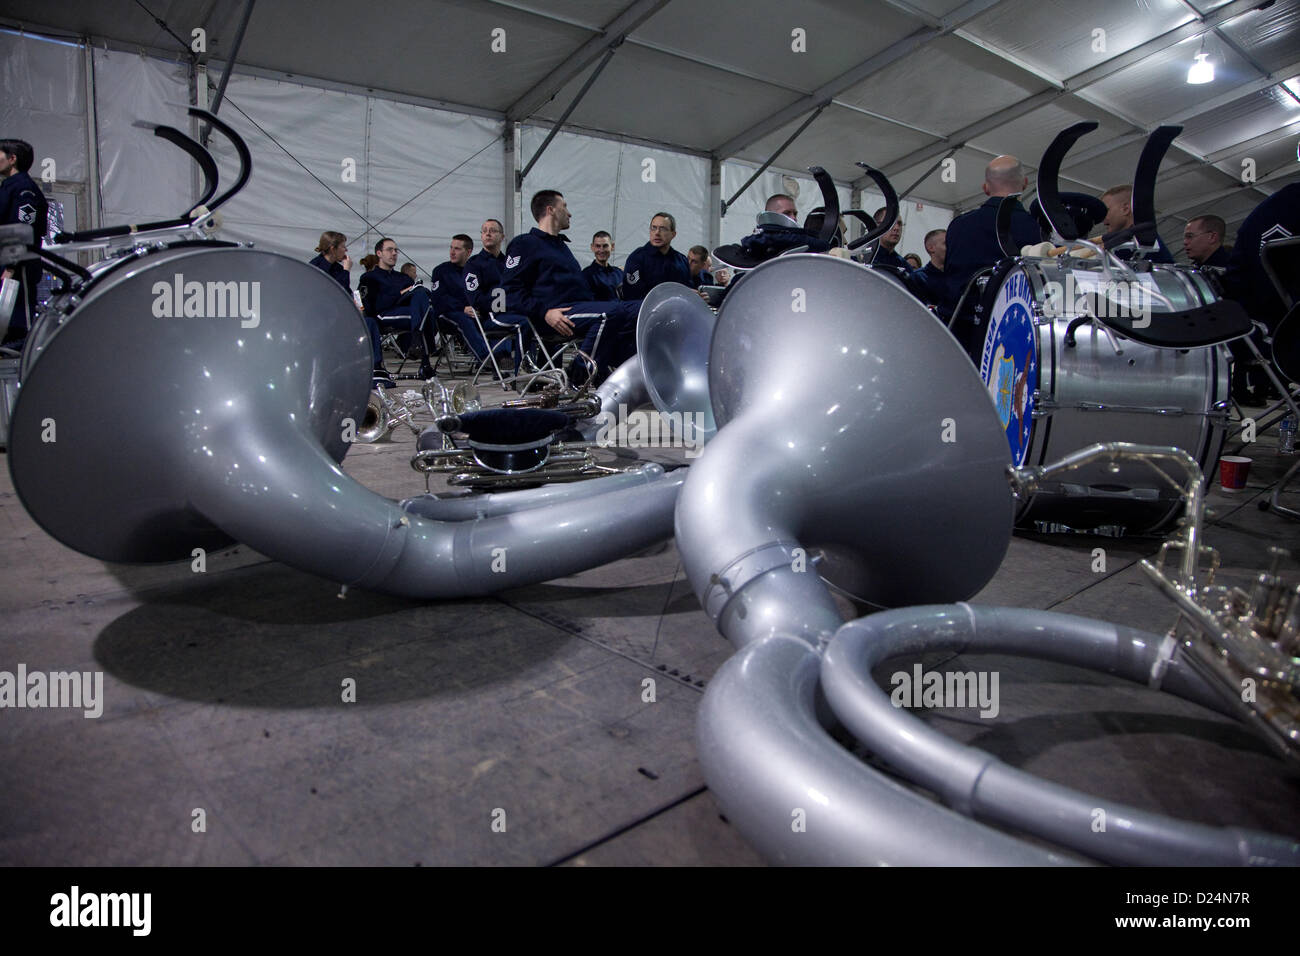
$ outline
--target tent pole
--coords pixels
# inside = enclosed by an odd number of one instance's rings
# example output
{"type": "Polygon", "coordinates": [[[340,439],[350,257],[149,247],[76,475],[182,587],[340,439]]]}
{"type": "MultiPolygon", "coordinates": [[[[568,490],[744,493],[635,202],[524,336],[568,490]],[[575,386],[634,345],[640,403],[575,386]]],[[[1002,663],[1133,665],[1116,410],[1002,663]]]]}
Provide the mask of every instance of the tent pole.
{"type": "Polygon", "coordinates": [[[753,174],[736,192],[732,197],[724,202],[720,208],[723,216],[730,207],[748,188],[806,129],[822,112],[828,104],[823,104],[815,109],[812,113],[800,126],[753,174]]]}
{"type": "Polygon", "coordinates": [[[599,64],[583,85],[573,100],[565,110],[529,161],[517,175],[516,180],[516,189],[521,188],[523,180],[545,151],[573,112],[608,64],[617,50],[619,44],[615,44],[607,51],[599,64]]]}

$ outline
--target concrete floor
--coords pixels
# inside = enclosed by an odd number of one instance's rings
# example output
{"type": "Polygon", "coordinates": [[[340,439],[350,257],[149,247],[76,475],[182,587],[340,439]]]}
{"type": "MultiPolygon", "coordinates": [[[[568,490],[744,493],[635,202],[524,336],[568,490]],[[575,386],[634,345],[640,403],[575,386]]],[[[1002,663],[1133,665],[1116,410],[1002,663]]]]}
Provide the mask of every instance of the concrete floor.
{"type": "MultiPolygon", "coordinates": [[[[667,865],[762,863],[721,817],[695,761],[695,716],[704,686],[733,650],[707,621],[684,579],[673,544],[571,577],[486,598],[426,604],[355,591],[340,601],[337,587],[239,547],[209,556],[204,574],[179,566],[111,566],[72,552],[45,535],[20,506],[6,467],[0,480],[0,670],[104,672],[104,716],[86,720],[80,711],[17,709],[0,711],[0,863],[10,865],[482,864],[667,865]],[[655,703],[641,700],[646,677],[658,683],[655,703]],[[347,678],[356,681],[356,703],[341,700],[347,678]]],[[[984,657],[977,666],[1001,671],[1003,712],[992,722],[958,712],[926,714],[952,734],[1048,779],[1187,819],[1300,835],[1300,779],[1240,725],[1195,706],[1087,671],[1040,662],[984,657]]],[[[1159,539],[1017,535],[1002,567],[976,602],[1058,610],[1164,632],[1175,616],[1135,567],[1159,539]],[[1106,572],[1092,571],[1096,546],[1106,549],[1106,572]]],[[[1245,494],[1212,493],[1208,543],[1222,550],[1226,577],[1243,580],[1263,565],[1270,543],[1296,551],[1300,525],[1255,508],[1284,467],[1270,432],[1251,448],[1255,463],[1245,494]]],[[[387,443],[356,446],[344,463],[348,472],[376,491],[399,499],[425,490],[408,464],[413,438],[408,432],[387,443]]],[[[104,463],[87,462],[87,483],[104,463]]],[[[973,669],[956,657],[942,666],[973,669]]]]}

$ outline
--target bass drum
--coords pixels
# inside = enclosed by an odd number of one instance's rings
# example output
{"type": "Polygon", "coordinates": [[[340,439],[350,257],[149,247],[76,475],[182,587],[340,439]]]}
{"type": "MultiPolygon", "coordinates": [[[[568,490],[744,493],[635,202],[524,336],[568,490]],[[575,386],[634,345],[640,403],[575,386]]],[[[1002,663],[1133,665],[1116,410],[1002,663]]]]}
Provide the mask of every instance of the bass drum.
{"type": "MultiPolygon", "coordinates": [[[[1178,447],[1190,454],[1208,476],[1217,464],[1226,434],[1231,356],[1224,345],[1185,350],[1150,347],[1112,332],[1113,342],[1095,321],[1080,322],[1073,330],[1074,345],[1068,343],[1071,324],[1079,318],[1085,295],[1106,289],[1100,263],[1023,258],[1007,261],[990,281],[995,290],[979,370],[1004,426],[1015,465],[1040,466],[1093,443],[1118,441],[1178,447]]],[[[1182,511],[1178,493],[1147,465],[1136,463],[1100,464],[1071,474],[1069,481],[1047,486],[1020,504],[1016,523],[1023,527],[1045,522],[1082,530],[1119,526],[1131,533],[1155,533],[1168,526],[1182,511]]],[[[1177,311],[1205,304],[1218,297],[1202,275],[1173,266],[1159,265],[1135,274],[1142,287],[1160,292],[1177,311]]],[[[1155,328],[1171,308],[1158,300],[1146,299],[1155,328]]]]}

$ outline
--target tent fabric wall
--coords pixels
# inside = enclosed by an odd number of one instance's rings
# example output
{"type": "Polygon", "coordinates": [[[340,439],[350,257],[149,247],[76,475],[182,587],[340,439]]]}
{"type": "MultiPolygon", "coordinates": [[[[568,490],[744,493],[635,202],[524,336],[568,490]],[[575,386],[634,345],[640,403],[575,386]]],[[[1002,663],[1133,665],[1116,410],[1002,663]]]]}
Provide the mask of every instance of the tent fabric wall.
{"type": "Polygon", "coordinates": [[[6,137],[22,139],[32,143],[36,158],[30,174],[38,180],[49,167],[43,160],[53,159],[52,174],[56,181],[85,183],[88,176],[84,54],[78,45],[7,33],[0,35],[0,129],[6,137]]]}
{"type": "Polygon", "coordinates": [[[176,147],[133,125],[137,121],[169,125],[186,132],[190,128],[185,105],[189,99],[187,66],[137,54],[94,49],[95,106],[98,130],[100,189],[103,223],[113,225],[171,218],[183,213],[191,202],[193,161],[176,147]]]}
{"type": "MultiPolygon", "coordinates": [[[[488,119],[236,73],[230,81],[221,115],[245,137],[253,154],[254,174],[248,186],[224,208],[223,236],[298,257],[310,257],[321,232],[329,228],[346,234],[354,262],[369,252],[380,235],[397,240],[401,262],[412,261],[425,273],[446,259],[451,235],[465,231],[477,241],[482,218],[501,216],[502,123],[488,119]]],[[[220,136],[213,136],[212,147],[224,177],[234,176],[235,156],[220,136]]]]}
{"type": "MultiPolygon", "coordinates": [[[[505,176],[502,120],[414,105],[377,96],[236,72],[230,81],[220,115],[247,139],[255,171],[247,187],[222,209],[222,237],[302,258],[310,258],[321,231],[332,228],[348,236],[354,261],[367,254],[380,234],[398,239],[402,261],[413,260],[424,273],[446,259],[449,237],[463,231],[476,239],[483,218],[504,218],[505,176]]],[[[564,192],[574,214],[573,251],[583,265],[592,260],[588,245],[592,232],[605,228],[615,236],[617,264],[647,241],[650,216],[662,209],[677,217],[677,249],[709,243],[709,161],[701,156],[611,139],[561,131],[528,175],[515,224],[507,223],[507,238],[533,226],[527,203],[537,188],[556,188],[564,192]]],[[[194,200],[194,166],[182,152],[134,124],[140,120],[192,131],[184,106],[191,98],[187,63],[142,54],[95,48],[93,54],[101,202],[105,225],[174,217],[194,200]]],[[[40,155],[56,155],[60,178],[87,177],[84,49],[76,44],[3,34],[6,129],[30,130],[40,155]]],[[[783,190],[784,171],[768,170],[722,218],[722,242],[735,242],[749,232],[767,194],[783,190]]],[[[904,205],[904,251],[919,251],[924,230],[946,222],[947,212],[935,207],[918,229],[914,204],[904,205]]],[[[218,133],[209,142],[227,186],[236,168],[234,151],[218,133]]],[[[548,129],[526,124],[520,127],[520,165],[534,155],[548,129]]],[[[723,196],[729,196],[754,170],[747,163],[723,163],[723,196]]],[[[795,176],[804,207],[820,197],[815,182],[806,175],[795,176]]],[[[839,185],[840,204],[849,205],[850,188],[839,185]]],[[[866,205],[879,199],[864,193],[866,205]]]]}
{"type": "MultiPolygon", "coordinates": [[[[701,157],[562,131],[552,142],[523,182],[520,232],[534,225],[528,207],[531,196],[540,189],[553,188],[563,193],[574,218],[569,234],[574,254],[584,266],[593,259],[589,249],[591,235],[600,229],[611,233],[615,242],[614,263],[621,266],[633,250],[647,242],[650,218],[658,211],[670,212],[677,221],[677,235],[673,246],[684,253],[691,245],[707,244],[708,161],[701,157]]],[[[521,132],[521,165],[527,165],[549,130],[525,125],[521,132]]]]}

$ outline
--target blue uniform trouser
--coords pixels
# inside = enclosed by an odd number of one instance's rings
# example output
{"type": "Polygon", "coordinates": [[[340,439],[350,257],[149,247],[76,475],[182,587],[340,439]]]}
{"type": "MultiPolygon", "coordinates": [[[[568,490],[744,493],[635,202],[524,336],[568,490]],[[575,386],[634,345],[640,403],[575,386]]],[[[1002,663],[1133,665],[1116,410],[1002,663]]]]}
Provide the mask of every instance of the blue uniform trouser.
{"type": "MultiPolygon", "coordinates": [[[[417,286],[381,317],[366,316],[366,323],[371,335],[372,351],[375,367],[382,364],[381,330],[379,319],[392,324],[401,324],[403,319],[409,319],[409,331],[416,334],[430,305],[429,291],[417,286]]],[[[426,361],[429,353],[427,338],[419,337],[426,361]]]]}
{"type": "MultiPolygon", "coordinates": [[[[473,317],[462,310],[445,314],[440,318],[456,327],[460,332],[467,346],[480,362],[488,356],[488,344],[473,317]]],[[[501,339],[491,347],[498,355],[509,354],[513,348],[513,339],[501,339]]]]}
{"type": "Polygon", "coordinates": [[[574,325],[574,337],[580,339],[579,348],[597,362],[597,376],[602,377],[636,353],[635,331],[637,317],[641,302],[637,301],[585,301],[566,303],[561,307],[569,307],[567,316],[574,325]]]}

